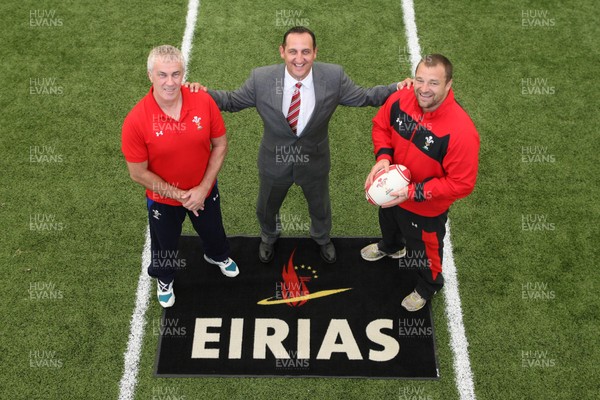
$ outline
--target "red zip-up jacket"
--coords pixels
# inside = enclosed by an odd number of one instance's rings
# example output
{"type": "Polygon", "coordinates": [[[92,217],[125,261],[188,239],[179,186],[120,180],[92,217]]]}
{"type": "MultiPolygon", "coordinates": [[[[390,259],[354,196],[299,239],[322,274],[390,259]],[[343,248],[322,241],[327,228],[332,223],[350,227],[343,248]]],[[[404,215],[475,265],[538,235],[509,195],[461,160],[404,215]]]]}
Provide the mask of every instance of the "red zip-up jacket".
{"type": "Polygon", "coordinates": [[[479,136],[471,119],[461,106],[456,102],[452,89],[439,107],[432,112],[423,112],[412,89],[403,89],[392,94],[373,119],[372,137],[377,161],[387,159],[393,164],[401,164],[407,167],[411,173],[411,182],[408,188],[409,199],[398,205],[404,209],[421,216],[434,217],[446,212],[454,201],[467,196],[474,190],[478,168],[479,136]]]}

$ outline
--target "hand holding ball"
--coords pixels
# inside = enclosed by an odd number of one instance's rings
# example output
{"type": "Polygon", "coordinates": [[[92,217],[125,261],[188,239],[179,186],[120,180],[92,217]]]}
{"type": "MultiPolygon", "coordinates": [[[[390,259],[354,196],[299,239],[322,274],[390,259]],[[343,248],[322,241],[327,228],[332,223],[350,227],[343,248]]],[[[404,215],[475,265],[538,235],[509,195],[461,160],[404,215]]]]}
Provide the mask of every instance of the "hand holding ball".
{"type": "Polygon", "coordinates": [[[371,185],[367,187],[365,191],[367,200],[371,203],[379,206],[397,198],[389,193],[397,192],[410,184],[411,175],[409,170],[405,166],[397,164],[389,165],[389,172],[387,172],[383,169],[376,174],[371,185]]]}

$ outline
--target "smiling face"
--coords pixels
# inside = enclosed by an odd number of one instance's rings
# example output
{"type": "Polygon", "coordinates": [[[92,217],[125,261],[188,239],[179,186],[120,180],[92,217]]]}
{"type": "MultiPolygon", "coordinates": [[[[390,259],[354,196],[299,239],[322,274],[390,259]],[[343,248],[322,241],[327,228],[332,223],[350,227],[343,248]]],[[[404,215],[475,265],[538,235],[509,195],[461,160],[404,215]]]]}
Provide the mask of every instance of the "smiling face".
{"type": "Polygon", "coordinates": [[[446,74],[444,66],[441,63],[434,66],[427,66],[422,62],[418,67],[415,74],[414,85],[414,91],[420,106],[424,112],[431,112],[438,108],[447,96],[452,84],[452,80],[446,81],[446,74]]]}
{"type": "Polygon", "coordinates": [[[165,58],[157,57],[154,62],[152,70],[148,72],[148,76],[153,86],[153,93],[155,98],[159,104],[171,104],[177,101],[181,93],[181,87],[183,76],[183,67],[181,63],[182,62],[170,60],[165,58]]]}
{"type": "Polygon", "coordinates": [[[279,46],[280,56],[285,62],[287,70],[294,79],[300,81],[308,75],[317,56],[317,48],[313,48],[313,41],[311,35],[308,33],[290,33],[286,39],[285,47],[283,46],[279,46]]]}

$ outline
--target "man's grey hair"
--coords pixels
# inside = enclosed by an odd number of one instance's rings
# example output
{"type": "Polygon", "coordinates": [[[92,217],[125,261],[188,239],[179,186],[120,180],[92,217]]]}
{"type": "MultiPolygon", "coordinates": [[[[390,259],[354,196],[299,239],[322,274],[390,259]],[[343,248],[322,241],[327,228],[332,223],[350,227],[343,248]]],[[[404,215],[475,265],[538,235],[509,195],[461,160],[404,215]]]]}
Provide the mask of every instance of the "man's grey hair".
{"type": "Polygon", "coordinates": [[[148,57],[147,68],[148,72],[152,72],[156,58],[159,58],[164,61],[171,62],[173,61],[180,62],[182,66],[183,72],[185,72],[185,59],[183,55],[179,49],[173,46],[169,45],[162,45],[156,47],[152,49],[148,57]]]}

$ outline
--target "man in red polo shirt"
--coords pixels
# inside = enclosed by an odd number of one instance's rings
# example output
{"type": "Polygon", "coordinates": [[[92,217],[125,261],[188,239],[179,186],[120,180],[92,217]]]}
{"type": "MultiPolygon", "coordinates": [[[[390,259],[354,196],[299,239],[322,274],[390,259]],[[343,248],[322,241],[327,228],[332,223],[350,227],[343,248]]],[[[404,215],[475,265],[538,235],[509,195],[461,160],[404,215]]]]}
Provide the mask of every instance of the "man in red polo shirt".
{"type": "Polygon", "coordinates": [[[128,114],[122,127],[122,148],[131,178],[146,188],[152,259],[148,271],[150,276],[157,278],[157,292],[159,303],[164,307],[171,307],[175,301],[173,282],[177,268],[185,266],[177,256],[178,243],[186,213],[190,218],[193,226],[202,240],[206,262],[219,266],[224,276],[233,277],[240,273],[237,265],[229,256],[229,245],[222,222],[219,194],[216,179],[227,152],[226,130],[219,110],[212,98],[205,92],[191,93],[181,85],[184,74],[185,61],[180,51],[172,46],[164,45],[152,49],[148,59],[148,76],[152,84],[149,92],[128,114]]]}
{"type": "Polygon", "coordinates": [[[418,273],[416,288],[400,304],[410,312],[420,310],[432,296],[443,287],[442,264],[445,227],[449,207],[456,200],[467,196],[473,191],[476,180],[478,167],[479,137],[475,127],[469,116],[455,100],[452,88],[452,63],[441,54],[432,54],[424,57],[417,66],[414,82],[414,90],[400,90],[390,96],[373,120],[372,137],[377,161],[366,179],[365,188],[372,183],[376,173],[382,169],[388,170],[391,163],[405,165],[411,173],[412,181],[406,188],[394,193],[398,197],[379,208],[379,219],[382,236],[382,241],[367,246],[361,250],[361,256],[367,261],[375,261],[387,256],[398,259],[406,256],[409,260],[407,267],[416,268],[418,273]]]}

